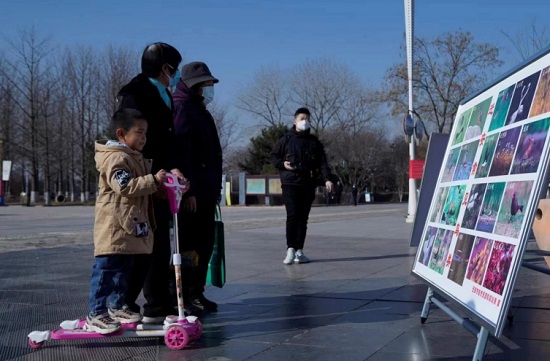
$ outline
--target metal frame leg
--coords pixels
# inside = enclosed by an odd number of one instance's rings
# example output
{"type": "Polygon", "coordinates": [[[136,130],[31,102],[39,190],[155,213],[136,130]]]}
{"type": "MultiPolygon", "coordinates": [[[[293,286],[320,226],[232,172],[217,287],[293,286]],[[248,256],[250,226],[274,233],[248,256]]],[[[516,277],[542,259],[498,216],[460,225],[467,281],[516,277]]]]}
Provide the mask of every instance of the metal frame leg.
{"type": "Polygon", "coordinates": [[[485,328],[483,327],[482,326],[476,336],[478,340],[477,341],[476,346],[472,360],[475,361],[481,361],[483,358],[484,353],[486,346],[489,334],[489,331],[485,328]]]}
{"type": "Polygon", "coordinates": [[[427,319],[429,312],[431,304],[431,299],[433,295],[433,292],[431,288],[428,288],[426,296],[421,314],[421,323],[424,324],[427,319]]]}

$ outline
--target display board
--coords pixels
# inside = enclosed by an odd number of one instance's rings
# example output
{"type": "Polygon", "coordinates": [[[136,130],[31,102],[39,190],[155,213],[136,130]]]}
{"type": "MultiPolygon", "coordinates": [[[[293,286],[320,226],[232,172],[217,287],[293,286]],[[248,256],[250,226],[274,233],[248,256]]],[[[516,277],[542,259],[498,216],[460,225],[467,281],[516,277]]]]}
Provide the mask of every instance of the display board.
{"type": "Polygon", "coordinates": [[[549,160],[550,96],[550,54],[545,51],[460,105],[450,136],[413,267],[412,273],[430,285],[435,291],[453,302],[496,336],[501,334],[516,279],[540,196],[546,189],[546,179],[549,160]]]}
{"type": "Polygon", "coordinates": [[[431,203],[433,193],[437,183],[439,171],[444,158],[445,152],[448,142],[449,134],[437,133],[433,133],[429,142],[420,190],[415,218],[413,226],[410,244],[411,247],[416,247],[419,245],[425,223],[431,203]]]}

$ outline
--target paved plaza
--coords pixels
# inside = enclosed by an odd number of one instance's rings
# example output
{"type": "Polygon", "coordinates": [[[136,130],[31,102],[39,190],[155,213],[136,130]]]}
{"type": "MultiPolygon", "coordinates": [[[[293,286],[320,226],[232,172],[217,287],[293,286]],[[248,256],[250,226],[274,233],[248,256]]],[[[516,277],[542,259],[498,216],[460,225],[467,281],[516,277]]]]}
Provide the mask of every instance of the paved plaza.
{"type": "MultiPolygon", "coordinates": [[[[161,338],[109,338],[98,340],[50,341],[36,351],[26,345],[29,331],[55,329],[62,320],[79,318],[86,314],[90,272],[93,259],[92,233],[93,207],[68,206],[56,207],[0,207],[0,360],[87,360],[96,361],[113,360],[274,361],[337,360],[352,361],[471,360],[476,342],[476,337],[434,306],[425,324],[420,324],[420,314],[427,287],[410,274],[416,249],[409,247],[412,225],[405,223],[406,204],[371,204],[358,206],[313,207],[305,250],[312,263],[286,266],[282,262],[285,255],[285,212],[283,207],[227,207],[222,209],[226,230],[227,284],[221,289],[209,287],[205,295],[219,303],[219,313],[200,316],[205,330],[201,338],[181,351],[168,350],[161,338]]],[[[490,338],[484,360],[550,360],[550,276],[522,268],[513,297],[513,324],[505,326],[504,336],[497,340],[490,338]]]]}

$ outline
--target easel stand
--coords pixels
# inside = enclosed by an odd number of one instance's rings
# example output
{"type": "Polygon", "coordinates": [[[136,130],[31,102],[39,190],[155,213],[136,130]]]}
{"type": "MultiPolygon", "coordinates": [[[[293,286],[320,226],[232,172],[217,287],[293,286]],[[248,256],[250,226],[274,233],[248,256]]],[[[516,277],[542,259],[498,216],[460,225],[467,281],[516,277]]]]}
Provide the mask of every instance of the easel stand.
{"type": "Polygon", "coordinates": [[[465,319],[456,314],[455,312],[434,297],[434,293],[432,289],[428,288],[425,300],[421,314],[421,323],[424,324],[427,319],[429,312],[431,303],[434,304],[466,329],[477,337],[477,341],[472,361],[482,361],[489,334],[488,330],[469,319],[465,319]]]}

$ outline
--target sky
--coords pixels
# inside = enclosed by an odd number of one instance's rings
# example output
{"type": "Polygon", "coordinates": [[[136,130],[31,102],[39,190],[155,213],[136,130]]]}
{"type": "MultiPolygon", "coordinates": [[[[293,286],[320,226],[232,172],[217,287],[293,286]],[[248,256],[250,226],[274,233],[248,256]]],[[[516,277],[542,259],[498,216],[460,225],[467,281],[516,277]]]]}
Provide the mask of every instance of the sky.
{"type": "MultiPolygon", "coordinates": [[[[182,54],[185,62],[200,60],[208,64],[214,76],[221,80],[216,87],[216,96],[221,103],[231,105],[244,87],[252,81],[255,73],[263,66],[293,67],[307,60],[326,57],[346,65],[369,87],[379,87],[388,68],[404,59],[403,49],[405,26],[403,0],[226,0],[164,1],[120,0],[0,0],[0,35],[5,39],[15,39],[20,31],[33,27],[40,36],[51,37],[53,43],[61,47],[83,44],[103,49],[107,44],[124,45],[136,50],[138,58],[146,44],[157,41],[166,42],[176,47],[182,54]]],[[[431,38],[444,33],[460,30],[472,32],[476,41],[512,48],[502,33],[514,34],[527,28],[533,19],[545,26],[549,21],[540,15],[549,7],[547,0],[416,0],[414,8],[414,36],[431,38]]],[[[521,61],[516,54],[509,50],[501,52],[506,61],[505,70],[521,61]]],[[[8,45],[0,39],[0,49],[5,50],[8,45]]]]}

